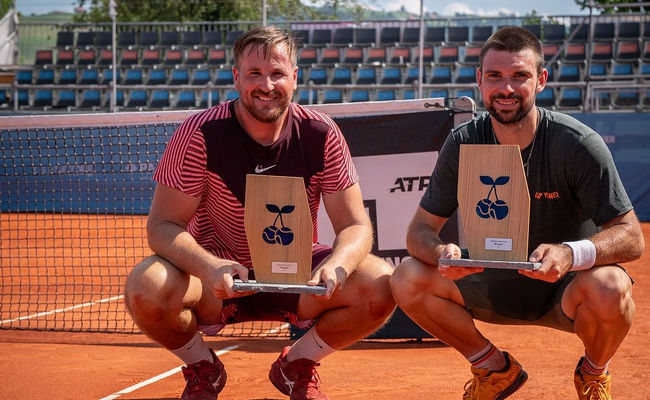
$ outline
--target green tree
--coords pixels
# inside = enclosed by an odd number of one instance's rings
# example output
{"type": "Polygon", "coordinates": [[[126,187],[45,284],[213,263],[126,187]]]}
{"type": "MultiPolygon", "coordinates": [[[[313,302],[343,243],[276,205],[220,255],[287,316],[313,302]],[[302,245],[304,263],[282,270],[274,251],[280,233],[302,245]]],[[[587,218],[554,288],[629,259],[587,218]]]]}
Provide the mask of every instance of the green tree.
{"type": "MultiPolygon", "coordinates": [[[[619,6],[611,8],[600,8],[594,9],[600,12],[606,14],[619,13],[640,12],[642,8],[638,7],[624,7],[619,6]]],[[[634,3],[634,0],[593,0],[594,5],[613,5],[627,3],[634,3]]],[[[583,9],[588,8],[593,1],[587,0],[575,0],[576,4],[577,4],[583,9]]]]}
{"type": "Polygon", "coordinates": [[[0,0],[0,18],[4,17],[6,14],[10,9],[15,7],[14,1],[12,0],[0,0]]]}

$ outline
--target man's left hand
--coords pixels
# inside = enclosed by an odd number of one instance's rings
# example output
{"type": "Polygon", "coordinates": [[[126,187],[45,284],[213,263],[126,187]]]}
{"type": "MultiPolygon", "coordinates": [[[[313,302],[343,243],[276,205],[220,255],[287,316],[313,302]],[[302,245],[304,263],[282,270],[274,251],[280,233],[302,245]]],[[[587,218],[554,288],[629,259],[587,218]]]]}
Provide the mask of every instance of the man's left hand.
{"type": "Polygon", "coordinates": [[[566,274],[571,268],[573,261],[572,249],[567,246],[559,244],[541,244],[532,252],[529,261],[532,262],[541,262],[541,267],[537,270],[533,271],[527,270],[519,270],[520,273],[534,279],[537,279],[549,282],[556,282],[566,274]]]}
{"type": "Polygon", "coordinates": [[[324,264],[315,271],[313,276],[307,284],[310,285],[317,285],[321,282],[325,284],[327,288],[326,293],[322,296],[328,299],[342,291],[348,274],[346,270],[341,265],[332,265],[324,264]]]}

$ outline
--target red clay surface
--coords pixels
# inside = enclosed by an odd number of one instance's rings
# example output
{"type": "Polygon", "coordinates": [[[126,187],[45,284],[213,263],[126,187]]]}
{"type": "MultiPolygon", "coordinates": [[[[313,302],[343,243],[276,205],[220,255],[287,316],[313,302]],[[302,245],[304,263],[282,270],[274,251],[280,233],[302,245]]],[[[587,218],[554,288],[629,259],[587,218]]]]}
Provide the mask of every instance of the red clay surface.
{"type": "MultiPolygon", "coordinates": [[[[88,334],[7,330],[0,331],[0,399],[102,399],[179,366],[180,362],[172,355],[142,335],[128,334],[88,334]]],[[[460,399],[464,382],[469,378],[468,364],[457,352],[435,340],[419,341],[365,341],[327,357],[319,369],[324,389],[332,399],[366,399],[370,400],[417,399],[460,399]]],[[[480,324],[481,329],[497,346],[512,353],[523,365],[529,375],[529,381],[510,399],[576,399],[572,381],[573,368],[583,351],[580,341],[574,335],[539,327],[499,326],[480,324]]],[[[611,364],[614,398],[629,400],[650,399],[648,380],[650,376],[650,349],[647,343],[650,335],[650,250],[646,250],[641,260],[624,265],[636,281],[634,292],[637,310],[635,323],[611,364]]],[[[215,350],[234,345],[241,346],[221,356],[227,368],[229,380],[219,399],[242,400],[285,399],[267,380],[268,368],[289,340],[275,339],[208,338],[208,342],[215,350]]],[[[179,397],[184,385],[181,374],[175,374],[128,393],[111,398],[128,399],[173,399],[179,397]]],[[[642,225],[647,243],[650,247],[650,222],[642,225]]]]}

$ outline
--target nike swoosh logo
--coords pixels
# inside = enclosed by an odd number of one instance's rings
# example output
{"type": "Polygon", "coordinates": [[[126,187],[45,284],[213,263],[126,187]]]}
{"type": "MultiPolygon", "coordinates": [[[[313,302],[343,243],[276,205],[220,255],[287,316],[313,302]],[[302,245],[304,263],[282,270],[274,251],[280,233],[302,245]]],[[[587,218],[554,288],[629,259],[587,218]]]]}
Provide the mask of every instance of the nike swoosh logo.
{"type": "Polygon", "coordinates": [[[256,166],[254,171],[258,174],[266,171],[270,169],[275,167],[277,165],[276,164],[263,168],[259,165],[256,166]]]}

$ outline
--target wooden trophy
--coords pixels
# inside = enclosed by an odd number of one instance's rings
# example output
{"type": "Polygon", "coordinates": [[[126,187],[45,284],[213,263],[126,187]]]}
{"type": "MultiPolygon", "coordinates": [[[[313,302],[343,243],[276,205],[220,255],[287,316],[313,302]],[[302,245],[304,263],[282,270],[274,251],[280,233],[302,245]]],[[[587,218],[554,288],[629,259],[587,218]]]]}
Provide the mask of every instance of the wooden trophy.
{"type": "Polygon", "coordinates": [[[515,145],[460,145],[458,192],[459,213],[468,248],[470,259],[439,259],[440,265],[470,267],[537,270],[542,264],[528,262],[528,242],[530,199],[519,146],[515,145]]]}
{"type": "Polygon", "coordinates": [[[246,181],[245,210],[244,221],[247,238],[256,280],[245,283],[239,280],[235,280],[235,291],[255,291],[324,294],[326,289],[324,286],[310,286],[306,283],[311,279],[313,226],[303,178],[295,177],[260,175],[248,174],[246,181]]]}

